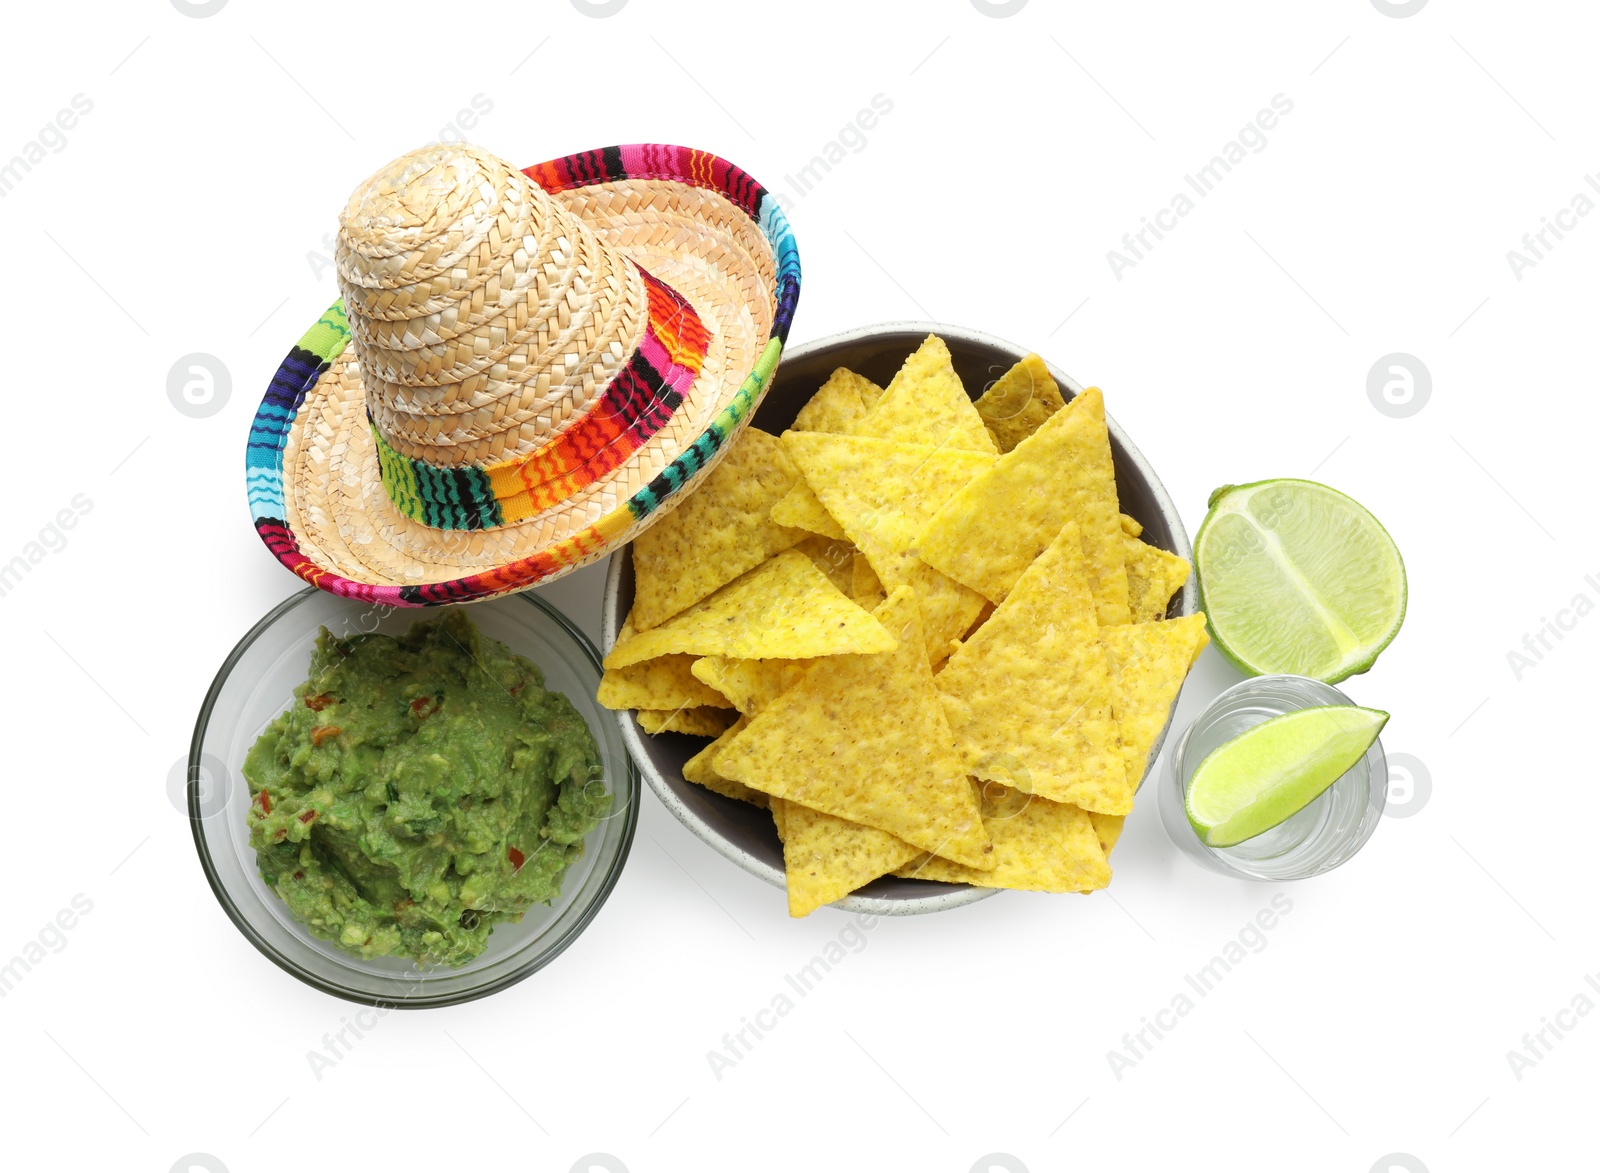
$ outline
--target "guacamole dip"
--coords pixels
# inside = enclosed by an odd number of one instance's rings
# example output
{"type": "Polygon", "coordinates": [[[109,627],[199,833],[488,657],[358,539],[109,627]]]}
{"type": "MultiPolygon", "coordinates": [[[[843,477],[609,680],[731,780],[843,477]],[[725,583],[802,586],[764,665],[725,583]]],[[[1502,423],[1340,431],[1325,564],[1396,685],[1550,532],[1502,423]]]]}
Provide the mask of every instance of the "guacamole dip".
{"type": "Polygon", "coordinates": [[[545,689],[539,667],[481,634],[461,610],[451,610],[438,620],[418,622],[401,638],[369,633],[339,639],[324,628],[318,636],[308,680],[296,690],[294,704],[267,727],[247,756],[243,770],[253,796],[247,820],[261,875],[308,931],[365,958],[386,954],[460,967],[484,951],[493,924],[519,920],[530,906],[556,897],[566,866],[581,855],[583,838],[611,808],[594,737],[566,696],[545,689]]]}

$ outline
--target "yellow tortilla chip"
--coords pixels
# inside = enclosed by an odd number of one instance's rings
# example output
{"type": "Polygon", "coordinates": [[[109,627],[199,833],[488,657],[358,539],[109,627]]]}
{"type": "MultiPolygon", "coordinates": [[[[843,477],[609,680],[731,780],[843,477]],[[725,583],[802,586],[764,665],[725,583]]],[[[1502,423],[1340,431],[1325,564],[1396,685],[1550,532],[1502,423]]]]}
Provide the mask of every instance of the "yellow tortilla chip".
{"type": "Polygon", "coordinates": [[[998,450],[954,369],[947,345],[935,335],[930,335],[900,368],[873,409],[853,430],[854,435],[995,455],[998,450]]]}
{"type": "MultiPolygon", "coordinates": [[[[845,434],[868,413],[867,395],[874,405],[883,393],[876,385],[844,368],[839,367],[796,417],[790,430],[845,434]]],[[[806,483],[800,478],[772,508],[771,515],[774,524],[800,529],[840,541],[846,540],[844,531],[825,509],[806,483]]]]}
{"type": "Polygon", "coordinates": [[[774,796],[891,833],[922,849],[981,869],[991,855],[975,797],[952,741],[925,657],[914,595],[902,586],[874,614],[898,639],[894,650],[875,654],[840,656],[810,666],[803,680],[758,713],[714,760],[718,772],[774,796]]]}
{"type": "Polygon", "coordinates": [[[667,654],[724,655],[753,659],[828,656],[849,653],[870,654],[891,649],[895,640],[872,616],[840,592],[806,555],[788,549],[658,627],[617,643],[603,661],[606,668],[620,668],[667,654]]]}
{"type": "Polygon", "coordinates": [[[882,393],[871,381],[840,366],[801,409],[791,426],[792,430],[837,433],[846,432],[866,415],[869,406],[864,400],[864,391],[870,391],[874,404],[882,393]]]}
{"type": "Polygon", "coordinates": [[[942,505],[915,540],[911,550],[931,566],[998,603],[1069,519],[1079,526],[1089,584],[1102,627],[1129,622],[1127,579],[1111,453],[1100,391],[1090,388],[942,505]]]}
{"type": "Polygon", "coordinates": [[[857,550],[852,566],[852,582],[849,594],[859,602],[868,599],[875,599],[880,602],[885,595],[882,584],[867,558],[857,550]]]}
{"type": "Polygon", "coordinates": [[[969,638],[971,633],[981,627],[995,611],[996,607],[993,602],[985,600],[977,617],[967,635],[969,638]]]}
{"type": "Polygon", "coordinates": [[[778,438],[748,426],[698,489],[631,543],[635,585],[633,618],[640,631],[649,631],[803,538],[805,533],[772,522],[770,511],[800,479],[797,471],[778,438]]]}
{"type": "Polygon", "coordinates": [[[1123,543],[1128,585],[1130,615],[1134,623],[1148,623],[1165,619],[1171,599],[1188,578],[1191,568],[1187,560],[1124,533],[1123,543]]]}
{"type": "Polygon", "coordinates": [[[986,622],[951,657],[936,679],[958,749],[970,774],[1055,800],[1110,814],[1125,814],[1132,808],[1132,795],[1111,710],[1111,682],[1104,649],[1100,645],[1077,526],[1069,521],[986,622]]]}
{"type": "Polygon", "coordinates": [[[976,402],[976,409],[1001,453],[1009,452],[1039,428],[1047,419],[1065,406],[1065,401],[1042,359],[1031,352],[1001,376],[976,402]]]}
{"type": "Polygon", "coordinates": [[[909,554],[911,543],[927,519],[966,484],[994,463],[994,457],[979,453],[868,438],[789,432],[783,437],[807,481],[841,525],[888,591],[904,584],[914,586],[929,647],[941,655],[949,640],[967,633],[984,602],[976,592],[948,578],[909,554]]]}
{"type": "Polygon", "coordinates": [[[1088,816],[1094,828],[1103,853],[1108,857],[1121,836],[1126,816],[1120,815],[1107,815],[1088,811],[1088,816]]]}
{"type": "Polygon", "coordinates": [[[682,768],[682,774],[685,780],[731,798],[765,808],[769,803],[768,796],[721,775],[715,771],[712,761],[731,738],[743,729],[748,722],[747,718],[742,717],[714,740],[686,762],[682,768]]]}
{"type": "Polygon", "coordinates": [[[692,670],[698,681],[726,696],[734,708],[746,715],[753,715],[803,678],[809,661],[789,659],[741,659],[718,656],[708,656],[696,660],[692,670]]]}
{"type": "Polygon", "coordinates": [[[795,547],[807,555],[830,579],[840,591],[850,597],[854,597],[854,575],[853,566],[856,554],[853,546],[846,540],[837,540],[818,534],[812,534],[795,547]]]}
{"type": "Polygon", "coordinates": [[[845,531],[826,509],[809,486],[801,480],[771,509],[771,519],[775,525],[798,529],[839,541],[848,541],[845,531]]]}
{"type": "Polygon", "coordinates": [[[982,787],[983,823],[993,842],[995,867],[986,871],[966,867],[937,856],[926,856],[896,872],[901,876],[989,887],[1060,893],[1091,891],[1106,887],[1112,874],[1089,814],[1075,805],[1054,802],[991,782],[982,787]]]}
{"type": "MultiPolygon", "coordinates": [[[[668,709],[704,705],[728,707],[727,699],[693,675],[691,667],[696,657],[689,655],[669,655],[641,662],[625,668],[605,670],[597,694],[598,704],[613,709],[668,709]]],[[[617,637],[618,644],[638,633],[630,610],[617,637]]]]}
{"type": "Polygon", "coordinates": [[[770,800],[775,813],[782,809],[781,819],[789,913],[794,918],[804,917],[822,905],[830,904],[875,879],[888,874],[922,853],[921,849],[888,832],[872,828],[780,798],[770,800]]]}
{"type": "Polygon", "coordinates": [[[1100,629],[1100,640],[1105,650],[1112,683],[1112,710],[1120,731],[1120,746],[1130,784],[1135,789],[1143,778],[1154,741],[1164,727],[1190,668],[1208,642],[1204,613],[1179,618],[1100,629]]]}
{"type": "Polygon", "coordinates": [[[717,737],[729,728],[738,716],[732,709],[705,707],[694,707],[671,710],[640,709],[635,714],[642,731],[652,736],[665,732],[674,732],[703,737],[717,737]]]}
{"type": "Polygon", "coordinates": [[[1138,520],[1126,514],[1121,514],[1120,519],[1122,530],[1128,536],[1137,538],[1143,533],[1143,526],[1138,520]]]}
{"type": "Polygon", "coordinates": [[[697,706],[730,707],[729,700],[696,678],[691,671],[696,657],[689,655],[667,655],[619,669],[604,671],[596,699],[602,706],[616,710],[639,709],[669,710],[697,706]]]}
{"type": "MultiPolygon", "coordinates": [[[[785,825],[784,816],[786,803],[780,799],[772,799],[768,796],[761,795],[769,804],[770,813],[772,814],[776,833],[781,844],[785,837],[785,825]]],[[[751,792],[755,794],[760,794],[759,790],[751,792]]]]}
{"type": "MultiPolygon", "coordinates": [[[[993,455],[995,446],[953,368],[948,348],[939,337],[931,335],[907,360],[866,416],[855,424],[848,434],[993,455]]],[[[847,532],[818,498],[814,486],[804,481],[793,488],[771,511],[774,523],[842,539],[847,532]]],[[[798,423],[791,431],[806,431],[798,423]]]]}

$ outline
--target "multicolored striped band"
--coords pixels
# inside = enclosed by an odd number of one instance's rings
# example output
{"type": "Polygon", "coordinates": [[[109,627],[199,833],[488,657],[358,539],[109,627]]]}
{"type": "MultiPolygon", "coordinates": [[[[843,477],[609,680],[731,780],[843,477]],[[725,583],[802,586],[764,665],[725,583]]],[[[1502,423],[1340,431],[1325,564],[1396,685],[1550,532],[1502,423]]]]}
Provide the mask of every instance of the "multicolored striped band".
{"type": "Polygon", "coordinates": [[[386,440],[368,414],[386,492],[401,514],[431,527],[452,530],[486,529],[525,519],[557,505],[619,467],[663,427],[683,401],[701,369],[709,343],[709,331],[691,305],[669,287],[635,265],[643,279],[647,298],[646,324],[638,348],[589,409],[543,447],[520,458],[487,466],[444,467],[400,454],[386,440]]]}
{"type": "MultiPolygon", "coordinates": [[[[283,456],[292,425],[307,395],[349,344],[351,335],[341,300],[335,302],[301,338],[276,371],[252,423],[246,451],[247,492],[258,535],[281,563],[306,582],[337,595],[387,606],[431,606],[491,598],[532,585],[607,551],[694,479],[747,420],[766,391],[777,368],[798,301],[801,274],[797,246],[778,199],[735,165],[708,153],[677,146],[639,143],[580,153],[524,169],[524,173],[551,193],[630,178],[678,181],[719,193],[749,216],[769,242],[776,264],[773,325],[767,343],[730,402],[712,419],[705,432],[643,488],[616,509],[581,530],[525,558],[446,582],[408,586],[371,584],[352,580],[324,568],[302,551],[293,530],[284,522],[283,456]]],[[[507,505],[496,495],[504,525],[507,505]]],[[[579,455],[565,457],[581,464],[579,455]]]]}

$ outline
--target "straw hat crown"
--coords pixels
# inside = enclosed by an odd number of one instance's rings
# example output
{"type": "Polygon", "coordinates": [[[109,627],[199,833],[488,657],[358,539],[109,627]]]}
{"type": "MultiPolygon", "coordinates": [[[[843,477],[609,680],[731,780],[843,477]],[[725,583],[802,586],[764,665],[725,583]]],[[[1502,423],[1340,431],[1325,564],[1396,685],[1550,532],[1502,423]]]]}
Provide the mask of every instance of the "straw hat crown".
{"type": "Polygon", "coordinates": [[[357,186],[340,214],[335,256],[339,297],[299,338],[274,373],[253,420],[246,450],[247,485],[256,532],[283,565],[323,590],[384,605],[426,606],[492,598],[549,580],[619,549],[695,490],[745,427],[776,373],[801,282],[798,252],[778,200],[747,172],[710,152],[673,144],[635,143],[600,147],[518,168],[479,148],[461,144],[426,146],[386,164],[357,186]]]}
{"type": "Polygon", "coordinates": [[[336,256],[337,274],[376,440],[404,461],[444,469],[488,469],[538,455],[590,412],[642,344],[650,308],[649,277],[518,170],[474,146],[436,145],[410,152],[384,166],[356,188],[340,217],[336,256]]]}

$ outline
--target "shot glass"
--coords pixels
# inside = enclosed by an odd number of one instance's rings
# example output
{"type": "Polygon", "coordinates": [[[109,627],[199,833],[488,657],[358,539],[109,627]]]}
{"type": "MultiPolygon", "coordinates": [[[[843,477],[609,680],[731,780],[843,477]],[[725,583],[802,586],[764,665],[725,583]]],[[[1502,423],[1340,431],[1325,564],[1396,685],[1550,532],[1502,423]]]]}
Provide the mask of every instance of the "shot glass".
{"type": "Polygon", "coordinates": [[[1301,676],[1269,675],[1248,679],[1228,689],[1190,725],[1167,756],[1159,785],[1159,810],[1169,837],[1194,863],[1228,876],[1270,882],[1307,878],[1327,872],[1350,859],[1370,838],[1383,812],[1387,791],[1388,771],[1381,743],[1376,740],[1364,757],[1314,801],[1282,823],[1257,836],[1226,848],[1212,848],[1201,841],[1185,815],[1186,786],[1206,756],[1240,733],[1275,716],[1315,706],[1354,704],[1340,689],[1301,676]]]}

